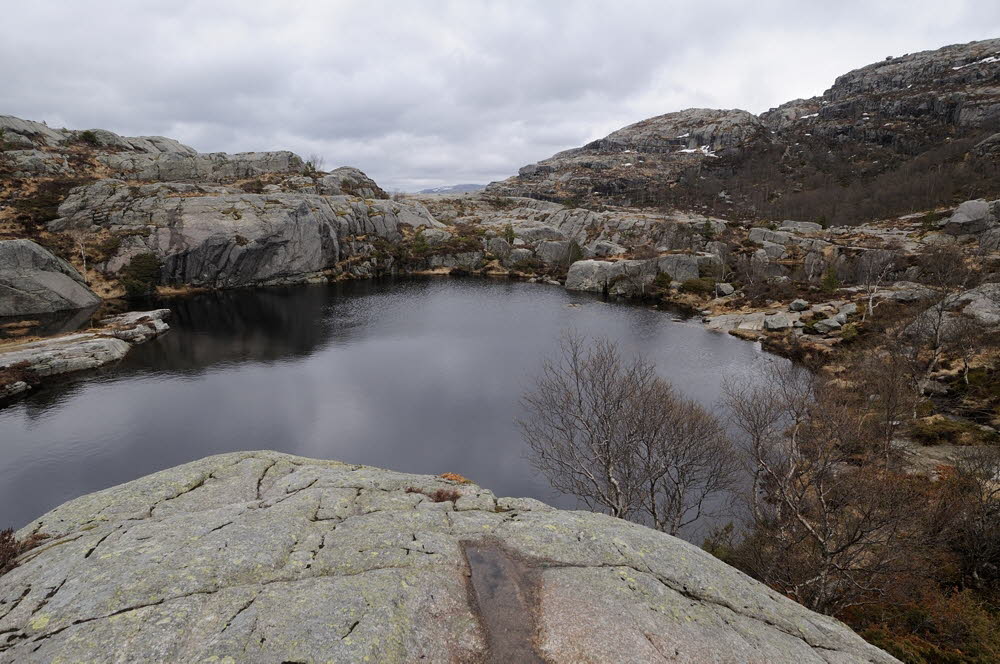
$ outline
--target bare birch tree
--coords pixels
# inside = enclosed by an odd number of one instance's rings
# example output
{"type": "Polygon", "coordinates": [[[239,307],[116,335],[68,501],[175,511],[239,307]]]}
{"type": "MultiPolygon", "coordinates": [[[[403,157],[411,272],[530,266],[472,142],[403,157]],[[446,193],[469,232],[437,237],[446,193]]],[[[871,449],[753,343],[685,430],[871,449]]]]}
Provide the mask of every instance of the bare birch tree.
{"type": "Polygon", "coordinates": [[[956,466],[957,476],[963,498],[958,515],[952,515],[955,533],[955,548],[961,552],[963,571],[976,587],[982,588],[986,585],[1000,581],[1000,450],[994,447],[982,447],[963,457],[956,466]]]}
{"type": "Polygon", "coordinates": [[[854,410],[855,404],[814,376],[792,366],[771,368],[765,375],[726,386],[726,399],[754,480],[747,498],[750,516],[747,539],[741,547],[741,566],[758,578],[811,609],[831,614],[885,595],[896,576],[910,569],[913,549],[906,544],[916,530],[909,525],[913,512],[910,501],[917,499],[905,482],[891,481],[876,458],[864,460],[869,428],[854,410]]]}
{"type": "Polygon", "coordinates": [[[643,358],[624,359],[615,343],[603,338],[590,343],[576,334],[562,337],[559,356],[545,362],[533,388],[521,399],[528,415],[519,423],[530,450],[530,459],[558,491],[579,497],[589,508],[605,510],[612,515],[644,523],[674,535],[712,511],[715,498],[732,487],[736,476],[735,454],[719,420],[695,402],[680,397],[669,383],[656,375],[654,364],[643,358]]]}
{"type": "Polygon", "coordinates": [[[896,255],[889,251],[879,250],[866,251],[857,260],[855,279],[862,288],[866,297],[866,306],[862,314],[862,323],[866,320],[869,315],[873,315],[875,309],[880,302],[877,298],[879,291],[889,280],[895,270],[896,255]]]}

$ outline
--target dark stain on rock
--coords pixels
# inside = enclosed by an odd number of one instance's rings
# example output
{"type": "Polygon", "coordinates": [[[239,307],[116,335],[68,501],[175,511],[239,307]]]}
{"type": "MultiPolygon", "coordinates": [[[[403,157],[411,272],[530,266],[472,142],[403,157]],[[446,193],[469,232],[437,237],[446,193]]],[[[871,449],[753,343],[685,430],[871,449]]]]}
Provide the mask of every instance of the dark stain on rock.
{"type": "Polygon", "coordinates": [[[470,571],[470,596],[481,625],[486,634],[489,651],[485,661],[491,664],[510,663],[543,664],[545,660],[536,653],[534,638],[535,634],[534,581],[532,572],[527,564],[493,540],[463,541],[463,547],[470,571]]]}

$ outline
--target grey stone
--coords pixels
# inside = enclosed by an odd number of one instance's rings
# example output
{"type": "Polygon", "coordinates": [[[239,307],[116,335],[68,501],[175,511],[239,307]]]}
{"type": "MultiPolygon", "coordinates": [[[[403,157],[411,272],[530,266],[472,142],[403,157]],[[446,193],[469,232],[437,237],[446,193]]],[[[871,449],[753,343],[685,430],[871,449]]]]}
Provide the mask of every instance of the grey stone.
{"type": "Polygon", "coordinates": [[[768,241],[763,241],[763,251],[765,252],[769,259],[775,260],[779,260],[785,257],[786,251],[784,245],[768,241]]]}
{"type": "Polygon", "coordinates": [[[727,332],[736,329],[752,331],[760,331],[764,329],[766,314],[763,312],[755,312],[748,314],[726,314],[710,317],[705,319],[706,324],[709,329],[727,332]]]}
{"type": "Polygon", "coordinates": [[[225,182],[276,174],[300,174],[305,172],[305,164],[301,158],[289,151],[239,153],[231,155],[224,153],[195,154],[169,151],[149,154],[125,152],[100,154],[98,159],[115,174],[135,180],[147,180],[169,182],[225,182]]]}
{"type": "Polygon", "coordinates": [[[430,256],[429,265],[432,268],[458,268],[473,271],[481,269],[484,264],[484,253],[480,251],[475,251],[471,252],[463,252],[455,254],[443,254],[430,256]]]}
{"type": "Polygon", "coordinates": [[[511,253],[512,249],[508,241],[502,238],[494,237],[487,242],[487,250],[502,261],[505,261],[511,253]]]}
{"type": "Polygon", "coordinates": [[[699,257],[694,255],[686,254],[672,254],[660,257],[657,261],[658,271],[668,273],[673,280],[682,282],[700,277],[699,262],[699,257]]]}
{"type": "Polygon", "coordinates": [[[858,305],[855,303],[846,303],[838,308],[838,312],[843,315],[848,316],[856,314],[858,310],[858,305]]]}
{"type": "Polygon", "coordinates": [[[67,174],[70,170],[69,164],[64,156],[58,153],[47,152],[30,149],[28,150],[9,150],[2,153],[2,157],[7,161],[15,177],[53,176],[67,174]]]}
{"type": "Polygon", "coordinates": [[[727,296],[731,295],[735,292],[735,288],[731,284],[722,282],[716,284],[716,290],[719,295],[723,296],[727,296]]]}
{"type": "Polygon", "coordinates": [[[948,298],[945,302],[945,306],[951,311],[957,312],[974,320],[984,326],[991,327],[1000,325],[1000,283],[986,283],[957,295],[948,298]]]}
{"type": "Polygon", "coordinates": [[[157,309],[159,310],[130,312],[102,319],[100,324],[107,329],[101,330],[101,334],[107,334],[134,344],[142,343],[167,331],[169,327],[166,322],[171,313],[169,309],[157,309]]]}
{"type": "Polygon", "coordinates": [[[781,223],[779,230],[781,231],[807,233],[821,232],[824,228],[821,224],[813,222],[807,222],[786,220],[781,223]]]}
{"type": "Polygon", "coordinates": [[[446,230],[434,228],[421,230],[421,236],[428,245],[435,246],[447,241],[451,239],[452,235],[446,230]]]}
{"type": "Polygon", "coordinates": [[[946,246],[955,245],[958,241],[956,236],[941,232],[931,232],[923,235],[922,242],[925,244],[933,246],[946,246]]]}
{"type": "Polygon", "coordinates": [[[625,297],[632,297],[644,295],[652,290],[653,283],[658,273],[657,260],[626,260],[612,263],[608,271],[609,276],[608,289],[608,294],[625,297]]]}
{"type": "Polygon", "coordinates": [[[656,259],[648,260],[626,260],[614,262],[590,260],[577,261],[570,266],[564,287],[568,290],[599,292],[626,297],[630,297],[648,292],[652,287],[653,282],[660,270],[660,262],[656,259]]]}
{"type": "Polygon", "coordinates": [[[616,243],[604,240],[597,240],[586,247],[586,254],[588,258],[602,258],[610,256],[617,256],[626,253],[626,248],[616,243]]]}
{"type": "Polygon", "coordinates": [[[470,598],[478,594],[464,547],[473,546],[521,563],[491,568],[493,582],[519,585],[526,573],[536,588],[513,618],[535,639],[529,644],[545,662],[661,661],[666,651],[685,661],[745,661],[804,664],[896,662],[833,619],[809,611],[688,543],[635,524],[592,512],[552,510],[534,501],[500,499],[474,485],[457,485],[441,479],[263,451],[216,455],[70,501],[23,528],[20,537],[39,530],[53,537],[21,558],[20,565],[0,578],[0,601],[7,607],[0,621],[0,664],[61,661],[196,662],[415,662],[486,661],[493,636],[480,611],[505,609],[470,598]],[[457,491],[466,510],[455,511],[451,501],[435,503],[427,496],[437,489],[457,491]]]}
{"type": "Polygon", "coordinates": [[[535,254],[543,263],[550,266],[564,264],[568,262],[570,255],[570,241],[544,241],[538,243],[535,248],[535,254]]]}
{"type": "Polygon", "coordinates": [[[552,226],[532,221],[526,222],[519,222],[513,225],[516,236],[527,242],[532,243],[544,241],[560,241],[566,239],[566,235],[552,226]]]}
{"type": "Polygon", "coordinates": [[[609,273],[612,263],[593,260],[584,260],[573,263],[568,270],[565,286],[566,290],[597,292],[606,292],[608,287],[609,273]]]}
{"type": "Polygon", "coordinates": [[[95,307],[102,301],[86,284],[78,271],[69,264],[30,240],[16,240],[0,241],[0,316],[23,316],[95,307]]]}
{"type": "Polygon", "coordinates": [[[762,227],[756,227],[749,229],[748,238],[753,242],[760,244],[767,242],[783,245],[788,244],[791,240],[789,233],[780,231],[775,231],[762,227]]]}
{"type": "Polygon", "coordinates": [[[714,254],[720,257],[729,253],[731,248],[724,242],[718,241],[712,241],[705,244],[705,251],[709,253],[714,254]]]}
{"type": "Polygon", "coordinates": [[[69,136],[67,132],[53,129],[42,123],[22,119],[12,116],[0,115],[0,130],[3,130],[4,140],[14,142],[23,147],[45,146],[56,147],[69,136]]]}
{"type": "Polygon", "coordinates": [[[535,255],[533,251],[526,248],[520,247],[512,250],[503,264],[508,268],[517,266],[518,264],[535,259],[535,255]]]}
{"type": "Polygon", "coordinates": [[[943,220],[938,224],[944,232],[955,236],[975,234],[983,232],[988,228],[996,225],[996,218],[992,212],[990,204],[982,199],[963,202],[948,219],[943,220]]]}
{"type": "Polygon", "coordinates": [[[528,498],[522,498],[505,497],[496,499],[496,506],[499,511],[527,511],[536,510],[550,511],[556,509],[536,499],[528,498]]]}
{"type": "Polygon", "coordinates": [[[814,323],[813,327],[818,333],[825,334],[842,327],[842,323],[834,318],[828,318],[814,323]]]}
{"type": "Polygon", "coordinates": [[[980,247],[988,251],[996,251],[1000,250],[1000,227],[988,229],[980,237],[980,247]]]}
{"type": "Polygon", "coordinates": [[[764,317],[764,329],[771,331],[778,331],[787,329],[793,327],[794,323],[798,320],[798,315],[780,312],[764,317]]]}
{"type": "Polygon", "coordinates": [[[789,309],[792,311],[799,312],[804,311],[810,308],[810,304],[806,301],[802,299],[794,299],[789,305],[789,309]]]}
{"type": "Polygon", "coordinates": [[[894,283],[890,289],[881,290],[875,294],[875,299],[886,299],[899,302],[906,303],[917,301],[931,297],[935,295],[934,289],[919,283],[913,282],[900,281],[894,283]]]}

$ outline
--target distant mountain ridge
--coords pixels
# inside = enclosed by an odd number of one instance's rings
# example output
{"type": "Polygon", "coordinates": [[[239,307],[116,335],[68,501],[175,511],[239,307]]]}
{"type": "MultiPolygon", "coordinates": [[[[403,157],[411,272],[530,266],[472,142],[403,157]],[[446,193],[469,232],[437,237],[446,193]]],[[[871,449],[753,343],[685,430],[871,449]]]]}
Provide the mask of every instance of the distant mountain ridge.
{"type": "Polygon", "coordinates": [[[477,192],[485,189],[486,185],[469,183],[471,184],[461,184],[442,186],[420,190],[416,193],[423,194],[444,194],[467,193],[477,192]]]}
{"type": "Polygon", "coordinates": [[[488,185],[488,192],[560,201],[701,208],[723,216],[751,218],[782,216],[848,222],[931,208],[967,198],[1000,195],[1000,38],[891,58],[844,74],[821,96],[787,102],[758,116],[742,110],[690,109],[650,118],[615,131],[604,138],[521,168],[517,176],[488,185]]]}

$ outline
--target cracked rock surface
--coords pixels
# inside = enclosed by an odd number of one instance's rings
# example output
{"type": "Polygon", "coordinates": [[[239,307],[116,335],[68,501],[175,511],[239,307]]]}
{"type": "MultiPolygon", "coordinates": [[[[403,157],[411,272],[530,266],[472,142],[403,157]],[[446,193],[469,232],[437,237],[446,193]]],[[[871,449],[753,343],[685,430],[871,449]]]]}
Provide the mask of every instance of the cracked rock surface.
{"type": "Polygon", "coordinates": [[[23,528],[19,537],[42,531],[51,537],[23,556],[20,566],[0,578],[0,662],[473,662],[504,661],[483,614],[496,614],[470,582],[469,546],[484,560],[500,550],[510,563],[496,569],[523,569],[524,579],[495,579],[499,585],[509,582],[529,608],[512,616],[540,662],[894,662],[893,658],[866,643],[838,621],[808,611],[685,542],[634,524],[595,513],[556,510],[534,500],[501,498],[472,484],[268,452],[243,452],[210,457],[70,501],[23,528]]]}

